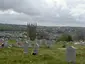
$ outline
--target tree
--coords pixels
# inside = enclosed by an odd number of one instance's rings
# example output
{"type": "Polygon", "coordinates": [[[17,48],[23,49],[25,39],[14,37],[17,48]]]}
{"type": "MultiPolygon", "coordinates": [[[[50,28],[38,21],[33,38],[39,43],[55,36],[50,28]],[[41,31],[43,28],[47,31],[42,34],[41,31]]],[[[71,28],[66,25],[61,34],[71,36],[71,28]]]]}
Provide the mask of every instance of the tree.
{"type": "Polygon", "coordinates": [[[73,37],[73,40],[76,41],[80,41],[80,40],[84,41],[85,39],[85,33],[84,35],[85,31],[83,30],[79,31],[77,31],[73,37]]]}
{"type": "Polygon", "coordinates": [[[72,41],[72,36],[67,34],[62,34],[58,39],[57,41],[68,41],[66,42],[72,41]]]}
{"type": "Polygon", "coordinates": [[[29,24],[27,26],[27,37],[31,39],[30,40],[34,41],[36,38],[36,31],[37,25],[29,24]]]}

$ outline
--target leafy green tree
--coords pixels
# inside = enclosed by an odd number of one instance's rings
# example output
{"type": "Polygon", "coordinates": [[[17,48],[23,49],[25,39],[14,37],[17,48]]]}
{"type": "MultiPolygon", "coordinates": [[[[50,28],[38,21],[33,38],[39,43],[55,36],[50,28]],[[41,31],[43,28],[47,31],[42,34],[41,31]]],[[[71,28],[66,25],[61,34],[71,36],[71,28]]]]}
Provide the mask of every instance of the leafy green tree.
{"type": "Polygon", "coordinates": [[[34,41],[36,38],[36,30],[37,26],[32,24],[28,24],[27,27],[27,35],[29,39],[30,37],[30,40],[34,41]]]}
{"type": "Polygon", "coordinates": [[[72,41],[72,36],[67,34],[63,34],[56,40],[59,41],[68,41],[66,42],[72,41]]]}

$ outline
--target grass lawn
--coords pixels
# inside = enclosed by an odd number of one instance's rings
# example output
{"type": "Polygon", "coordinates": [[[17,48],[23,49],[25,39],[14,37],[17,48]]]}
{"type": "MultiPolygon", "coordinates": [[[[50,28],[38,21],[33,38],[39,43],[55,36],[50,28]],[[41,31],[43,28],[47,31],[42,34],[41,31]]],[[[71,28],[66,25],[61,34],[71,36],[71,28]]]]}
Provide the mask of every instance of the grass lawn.
{"type": "MultiPolygon", "coordinates": [[[[65,50],[61,50],[57,48],[61,48],[63,46],[61,44],[57,44],[53,46],[54,47],[50,49],[46,48],[40,48],[39,50],[39,54],[35,56],[31,55],[33,49],[31,48],[29,48],[29,53],[28,54],[24,54],[23,51],[23,49],[21,48],[13,48],[15,47],[9,48],[1,48],[0,51],[0,64],[67,64],[65,56],[65,50]]],[[[78,46],[74,46],[78,48],[77,51],[77,56],[76,61],[77,63],[75,64],[85,64],[85,46],[80,46],[76,45],[78,46]]]]}
{"type": "Polygon", "coordinates": [[[8,43],[11,44],[16,43],[16,40],[8,40],[8,43]]]}

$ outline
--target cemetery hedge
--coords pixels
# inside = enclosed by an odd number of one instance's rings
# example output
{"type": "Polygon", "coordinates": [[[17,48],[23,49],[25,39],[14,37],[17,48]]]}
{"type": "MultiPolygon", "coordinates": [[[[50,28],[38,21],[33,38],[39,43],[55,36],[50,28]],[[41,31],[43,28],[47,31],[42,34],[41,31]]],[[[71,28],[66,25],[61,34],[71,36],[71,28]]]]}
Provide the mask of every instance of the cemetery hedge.
{"type": "MultiPolygon", "coordinates": [[[[21,48],[14,48],[16,47],[8,48],[0,48],[0,64],[67,64],[65,57],[65,49],[59,49],[57,48],[62,48],[62,45],[64,44],[58,43],[51,48],[52,49],[44,48],[40,48],[39,50],[39,54],[35,56],[32,55],[32,50],[34,49],[30,48],[29,49],[29,54],[25,54],[23,53],[23,49],[21,48]]],[[[77,55],[75,56],[77,56],[76,61],[77,63],[75,64],[85,64],[85,47],[84,46],[76,45],[75,46],[77,49],[78,47],[77,51],[77,55]]]]}

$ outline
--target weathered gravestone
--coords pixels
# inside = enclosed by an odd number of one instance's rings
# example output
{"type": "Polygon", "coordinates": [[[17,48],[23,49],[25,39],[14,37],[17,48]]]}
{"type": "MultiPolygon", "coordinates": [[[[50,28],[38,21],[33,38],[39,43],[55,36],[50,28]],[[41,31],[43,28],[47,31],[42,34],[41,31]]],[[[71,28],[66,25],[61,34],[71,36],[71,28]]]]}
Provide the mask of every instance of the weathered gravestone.
{"type": "Polygon", "coordinates": [[[33,54],[33,55],[37,55],[38,53],[39,47],[40,46],[36,43],[34,47],[33,54]]]}
{"type": "Polygon", "coordinates": [[[39,46],[39,47],[43,47],[44,39],[40,39],[42,40],[38,40],[37,43],[39,46]]]}
{"type": "Polygon", "coordinates": [[[52,41],[51,40],[47,40],[47,47],[50,48],[52,47],[52,41]]]}
{"type": "Polygon", "coordinates": [[[69,64],[70,63],[75,64],[76,62],[76,48],[75,50],[72,46],[68,46],[66,50],[66,59],[68,63],[69,64]]]}
{"type": "Polygon", "coordinates": [[[38,47],[42,47],[43,43],[43,42],[42,38],[41,40],[37,40],[37,44],[40,46],[38,47]]]}
{"type": "Polygon", "coordinates": [[[46,39],[43,39],[43,44],[45,47],[49,45],[46,44],[48,43],[46,39]]]}
{"type": "Polygon", "coordinates": [[[23,46],[24,50],[24,54],[25,52],[27,55],[28,51],[28,42],[27,40],[24,44],[24,48],[23,46]]]}
{"type": "Polygon", "coordinates": [[[43,44],[43,40],[41,38],[40,42],[40,46],[41,48],[43,44]]]}
{"type": "Polygon", "coordinates": [[[6,38],[4,43],[4,47],[8,47],[8,39],[6,38]]]}

